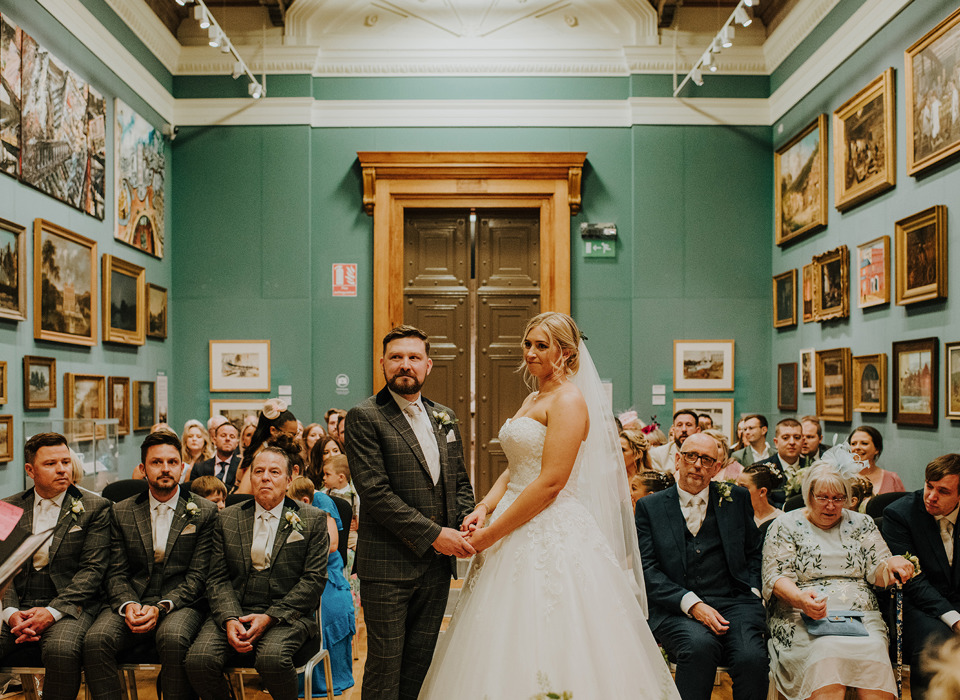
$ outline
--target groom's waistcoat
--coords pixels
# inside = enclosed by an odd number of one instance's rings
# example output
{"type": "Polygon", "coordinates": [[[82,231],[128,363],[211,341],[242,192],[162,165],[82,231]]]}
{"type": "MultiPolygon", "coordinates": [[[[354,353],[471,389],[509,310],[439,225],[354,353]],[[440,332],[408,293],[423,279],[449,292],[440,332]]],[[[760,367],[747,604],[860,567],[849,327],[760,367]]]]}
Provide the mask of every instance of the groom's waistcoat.
{"type": "Polygon", "coordinates": [[[424,513],[431,521],[436,523],[443,527],[450,527],[446,513],[445,498],[444,479],[440,478],[437,483],[433,486],[431,494],[432,498],[429,512],[424,513]]]}
{"type": "Polygon", "coordinates": [[[707,507],[705,518],[696,537],[685,528],[685,544],[686,572],[684,586],[701,597],[732,597],[736,594],[724,553],[715,511],[713,507],[707,507]]]}

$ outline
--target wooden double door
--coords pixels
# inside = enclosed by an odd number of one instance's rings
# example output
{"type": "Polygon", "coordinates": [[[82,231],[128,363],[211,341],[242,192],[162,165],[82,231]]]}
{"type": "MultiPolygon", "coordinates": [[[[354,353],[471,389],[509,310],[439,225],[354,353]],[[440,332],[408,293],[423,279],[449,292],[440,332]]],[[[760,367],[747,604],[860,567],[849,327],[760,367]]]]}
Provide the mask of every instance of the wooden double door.
{"type": "Polygon", "coordinates": [[[498,437],[500,427],[517,409],[528,392],[518,371],[521,360],[521,335],[528,319],[541,311],[540,208],[505,209],[403,209],[403,321],[421,328],[430,335],[433,366],[424,394],[454,409],[459,419],[467,465],[478,498],[484,495],[507,465],[498,437]]]}

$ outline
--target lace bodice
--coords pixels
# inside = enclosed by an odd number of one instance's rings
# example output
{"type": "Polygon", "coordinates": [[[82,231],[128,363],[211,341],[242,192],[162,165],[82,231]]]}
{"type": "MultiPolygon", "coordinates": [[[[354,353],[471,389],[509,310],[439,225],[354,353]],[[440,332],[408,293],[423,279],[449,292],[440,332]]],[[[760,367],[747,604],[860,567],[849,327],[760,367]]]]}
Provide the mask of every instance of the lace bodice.
{"type": "MultiPolygon", "coordinates": [[[[509,462],[510,479],[505,497],[511,501],[540,474],[546,430],[546,426],[531,417],[524,416],[516,419],[509,419],[500,430],[499,438],[509,462]]],[[[568,481],[561,494],[575,496],[580,463],[579,455],[568,481]]]]}

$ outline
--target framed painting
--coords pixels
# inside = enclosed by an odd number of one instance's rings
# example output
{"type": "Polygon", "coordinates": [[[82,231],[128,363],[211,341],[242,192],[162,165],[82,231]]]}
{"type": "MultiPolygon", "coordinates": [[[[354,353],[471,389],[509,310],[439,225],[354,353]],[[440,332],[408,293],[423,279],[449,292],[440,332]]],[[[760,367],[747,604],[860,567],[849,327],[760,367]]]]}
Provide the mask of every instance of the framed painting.
{"type": "Polygon", "coordinates": [[[802,271],[802,319],[805,324],[815,320],[814,311],[814,288],[815,284],[814,271],[814,265],[811,263],[803,266],[802,271]]]}
{"type": "Polygon", "coordinates": [[[156,422],[156,408],[155,381],[133,381],[133,431],[150,430],[156,422]]]}
{"type": "Polygon", "coordinates": [[[103,290],[103,304],[102,308],[104,341],[133,345],[142,345],[145,341],[146,313],[146,294],[145,269],[105,253],[102,258],[103,290]]]}
{"type": "Polygon", "coordinates": [[[8,400],[8,365],[6,361],[0,361],[0,404],[6,404],[8,400]]]}
{"type": "Polygon", "coordinates": [[[674,376],[673,387],[674,391],[732,391],[734,387],[734,340],[674,340],[674,376]]]}
{"type": "Polygon", "coordinates": [[[104,376],[72,373],[65,373],[64,378],[64,417],[70,419],[103,419],[107,417],[106,402],[106,380],[104,376]]]}
{"type": "Polygon", "coordinates": [[[26,320],[27,306],[26,242],[26,228],[0,218],[0,318],[17,321],[26,320]]]}
{"type": "Polygon", "coordinates": [[[797,409],[798,397],[797,385],[798,363],[782,363],[778,365],[778,409],[784,411],[794,411],[797,409]]]}
{"type": "Polygon", "coordinates": [[[895,222],[896,266],[896,304],[901,305],[943,299],[947,297],[947,206],[937,205],[895,222]]]}
{"type": "Polygon", "coordinates": [[[782,245],[827,226],[827,160],[824,154],[827,136],[827,117],[822,113],[810,124],[774,153],[775,180],[775,199],[776,245],[782,245]]]}
{"type": "Polygon", "coordinates": [[[893,389],[893,422],[899,424],[932,427],[937,427],[938,417],[938,338],[934,337],[915,340],[894,342],[892,352],[893,371],[892,375],[893,389]]]}
{"type": "Polygon", "coordinates": [[[117,224],[115,238],[141,251],[162,259],[164,255],[165,239],[164,205],[165,199],[165,148],[161,132],[121,100],[115,99],[115,168],[116,218],[117,224]]]}
{"type": "Polygon", "coordinates": [[[816,389],[816,363],[815,350],[811,348],[799,350],[799,378],[800,382],[799,389],[800,393],[814,393],[816,389]]]}
{"type": "Polygon", "coordinates": [[[836,422],[848,422],[852,420],[851,401],[851,352],[849,348],[838,348],[825,351],[817,351],[816,388],[816,406],[817,414],[822,420],[836,422]]]}
{"type": "Polygon", "coordinates": [[[3,78],[0,82],[0,171],[17,179],[20,173],[21,127],[22,85],[21,74],[22,41],[23,33],[19,26],[11,22],[7,15],[3,14],[0,18],[0,72],[3,78]]]}
{"type": "Polygon", "coordinates": [[[57,404],[56,381],[56,362],[55,358],[32,356],[23,356],[23,386],[24,408],[28,410],[56,408],[57,404]]]}
{"type": "Polygon", "coordinates": [[[815,283],[814,290],[814,313],[817,321],[849,317],[849,258],[848,248],[844,245],[813,258],[815,283]]]}
{"type": "Polygon", "coordinates": [[[787,272],[773,276],[774,328],[780,328],[797,326],[796,292],[797,272],[795,268],[787,272]]]}
{"type": "Polygon", "coordinates": [[[715,429],[725,434],[732,445],[735,438],[736,421],[734,415],[734,399],[674,399],[673,404],[674,413],[679,410],[691,410],[700,415],[707,415],[711,417],[715,429]]]}
{"type": "Polygon", "coordinates": [[[895,186],[896,182],[895,147],[894,70],[889,68],[836,110],[833,115],[834,135],[835,207],[840,211],[845,211],[895,186]]]}
{"type": "Polygon", "coordinates": [[[960,420],[960,342],[945,343],[946,405],[946,417],[952,420],[960,420]]]}
{"type": "Polygon", "coordinates": [[[126,377],[109,377],[107,390],[109,405],[108,418],[118,419],[118,435],[126,435],[130,433],[130,379],[126,377]]]}
{"type": "Polygon", "coordinates": [[[858,308],[866,308],[889,303],[890,299],[889,281],[890,273],[889,236],[884,235],[857,247],[857,274],[858,308]]]}
{"type": "Polygon", "coordinates": [[[14,431],[13,416],[11,415],[0,416],[0,463],[4,463],[12,461],[13,457],[14,431]]]}
{"type": "Polygon", "coordinates": [[[151,283],[147,283],[147,329],[146,333],[147,337],[157,339],[165,339],[167,336],[167,290],[151,283]]]}
{"type": "Polygon", "coordinates": [[[887,409],[886,395],[887,391],[887,353],[872,354],[852,357],[852,368],[853,410],[858,412],[869,413],[886,413],[887,409]]]}
{"type": "Polygon", "coordinates": [[[214,399],[209,402],[210,416],[223,415],[231,422],[238,426],[243,426],[244,419],[248,416],[252,416],[256,417],[263,406],[263,401],[259,399],[232,399],[222,400],[214,399]]]}
{"type": "Polygon", "coordinates": [[[917,175],[955,155],[960,149],[960,120],[955,116],[957,95],[960,88],[957,77],[960,70],[960,53],[956,50],[960,37],[960,8],[907,49],[904,57],[906,100],[906,142],[907,174],[917,175]]]}
{"type": "Polygon", "coordinates": [[[248,392],[259,391],[266,392],[270,390],[270,340],[210,340],[209,344],[210,364],[210,392],[248,392]]]}
{"type": "Polygon", "coordinates": [[[34,335],[35,339],[90,346],[97,344],[97,285],[96,270],[97,248],[96,242],[45,220],[36,219],[34,227],[34,335]]]}

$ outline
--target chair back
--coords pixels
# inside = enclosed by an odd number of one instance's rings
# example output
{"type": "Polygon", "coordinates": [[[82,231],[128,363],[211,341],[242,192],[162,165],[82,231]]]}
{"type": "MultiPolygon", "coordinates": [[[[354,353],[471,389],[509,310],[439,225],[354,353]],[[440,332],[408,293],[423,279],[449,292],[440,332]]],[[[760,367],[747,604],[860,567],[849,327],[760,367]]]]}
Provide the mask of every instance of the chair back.
{"type": "Polygon", "coordinates": [[[907,494],[904,492],[891,492],[881,494],[874,496],[867,501],[865,507],[865,513],[874,518],[881,517],[885,508],[900,498],[907,494]]]}
{"type": "Polygon", "coordinates": [[[102,496],[115,504],[130,497],[147,491],[148,485],[146,479],[123,479],[107,484],[102,491],[102,496]]]}
{"type": "Polygon", "coordinates": [[[249,494],[231,493],[233,494],[228,494],[225,500],[225,506],[227,507],[238,504],[253,498],[253,494],[249,494]]]}
{"type": "Polygon", "coordinates": [[[353,514],[352,508],[350,502],[340,497],[328,494],[337,508],[343,528],[340,534],[338,542],[338,551],[345,566],[347,562],[347,554],[350,529],[350,524],[352,520],[353,514]]]}
{"type": "Polygon", "coordinates": [[[785,503],[783,507],[784,512],[788,512],[794,510],[804,507],[804,502],[801,493],[786,499],[785,503]]]}

